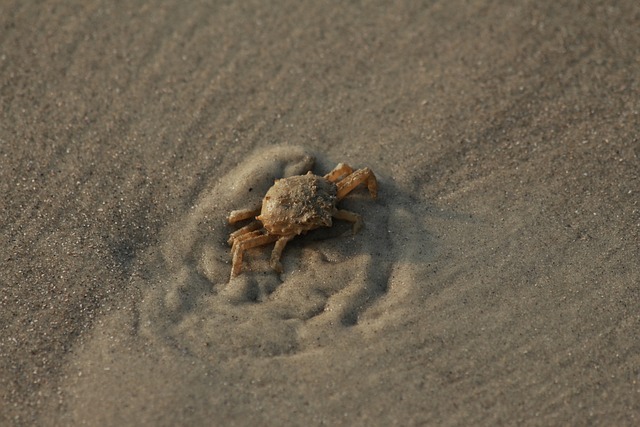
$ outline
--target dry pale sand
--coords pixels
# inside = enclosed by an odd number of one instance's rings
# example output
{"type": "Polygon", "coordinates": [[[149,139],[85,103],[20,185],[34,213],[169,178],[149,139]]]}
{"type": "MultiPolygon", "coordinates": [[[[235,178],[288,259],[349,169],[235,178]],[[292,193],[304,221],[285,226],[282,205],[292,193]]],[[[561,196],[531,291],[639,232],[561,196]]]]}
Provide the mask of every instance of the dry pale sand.
{"type": "Polygon", "coordinates": [[[640,417],[640,6],[637,1],[368,1],[364,2],[292,1],[47,1],[5,0],[0,6],[0,254],[0,425],[639,425],[640,417]],[[342,206],[363,215],[365,228],[351,236],[347,222],[291,241],[283,256],[285,273],[278,277],[268,266],[269,247],[248,252],[243,274],[230,281],[227,213],[257,203],[276,177],[313,171],[324,174],[339,162],[371,167],[379,177],[381,195],[374,201],[360,188],[342,206]]]}

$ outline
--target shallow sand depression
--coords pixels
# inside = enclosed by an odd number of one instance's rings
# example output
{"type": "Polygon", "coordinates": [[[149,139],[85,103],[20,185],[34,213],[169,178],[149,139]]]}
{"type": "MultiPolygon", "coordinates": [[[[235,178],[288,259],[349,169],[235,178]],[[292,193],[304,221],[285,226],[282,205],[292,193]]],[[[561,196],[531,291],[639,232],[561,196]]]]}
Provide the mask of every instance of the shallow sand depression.
{"type": "Polygon", "coordinates": [[[103,0],[30,2],[15,0],[0,8],[0,425],[636,425],[640,416],[640,262],[640,87],[640,7],[636,1],[600,2],[370,1],[366,2],[288,1],[135,1],[115,6],[103,0]],[[381,188],[375,201],[361,185],[339,204],[361,215],[365,226],[355,235],[346,220],[293,239],[284,250],[282,275],[269,268],[272,244],[247,251],[241,274],[230,281],[229,212],[258,204],[276,178],[311,172],[322,176],[341,162],[374,170],[381,188]]]}
{"type": "Polygon", "coordinates": [[[226,214],[234,209],[255,206],[276,178],[305,173],[312,169],[314,158],[310,152],[294,146],[281,146],[258,152],[217,182],[212,189],[207,189],[185,219],[169,227],[165,234],[166,242],[161,243],[162,261],[152,269],[159,275],[139,287],[150,290],[142,306],[140,324],[144,332],[177,342],[194,353],[215,361],[238,355],[274,356],[302,352],[323,335],[331,334],[330,324],[339,329],[357,324],[365,311],[387,292],[394,258],[402,255],[403,250],[393,247],[389,234],[402,232],[389,223],[389,216],[401,209],[400,205],[392,210],[382,209],[356,192],[345,202],[363,211],[368,232],[355,234],[336,223],[340,235],[333,230],[318,230],[302,237],[284,253],[284,273],[279,275],[261,261],[270,253],[270,246],[256,248],[247,252],[243,274],[229,280],[230,252],[226,239],[233,228],[226,224],[226,214]]]}

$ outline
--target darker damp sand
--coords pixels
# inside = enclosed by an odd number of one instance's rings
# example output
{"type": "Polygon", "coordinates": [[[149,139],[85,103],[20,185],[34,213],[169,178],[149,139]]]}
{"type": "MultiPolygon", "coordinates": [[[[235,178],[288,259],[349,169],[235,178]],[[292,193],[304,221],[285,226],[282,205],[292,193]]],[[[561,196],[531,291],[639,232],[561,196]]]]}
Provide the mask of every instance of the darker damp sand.
{"type": "MultiPolygon", "coordinates": [[[[96,1],[79,4],[13,2],[2,15],[0,162],[3,222],[0,335],[0,424],[203,424],[310,423],[355,424],[635,424],[638,417],[638,263],[638,32],[638,6],[630,1],[606,6],[545,2],[528,5],[400,3],[383,8],[317,3],[273,7],[265,3],[131,3],[118,8],[96,1]],[[357,197],[348,203],[366,219],[362,234],[346,241],[308,236],[287,249],[284,281],[260,273],[260,253],[253,258],[256,278],[225,290],[213,278],[229,274],[223,257],[224,240],[185,254],[195,270],[177,268],[158,281],[172,228],[193,217],[199,201],[229,175],[277,143],[302,146],[317,156],[319,172],[341,161],[371,167],[381,178],[381,195],[375,208],[357,197]],[[159,315],[153,298],[180,282],[185,284],[168,301],[191,309],[189,316],[159,315]],[[321,323],[325,300],[332,298],[347,315],[321,323]],[[342,291],[350,283],[375,286],[373,296],[342,291]],[[332,258],[351,264],[345,273],[332,258]]],[[[212,215],[224,216],[212,202],[212,215]]]]}

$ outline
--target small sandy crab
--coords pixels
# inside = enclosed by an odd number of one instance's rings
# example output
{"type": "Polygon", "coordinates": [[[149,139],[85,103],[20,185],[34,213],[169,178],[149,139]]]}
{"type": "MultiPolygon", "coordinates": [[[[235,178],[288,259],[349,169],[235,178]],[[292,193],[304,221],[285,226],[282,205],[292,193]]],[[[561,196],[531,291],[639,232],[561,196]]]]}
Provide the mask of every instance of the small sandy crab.
{"type": "Polygon", "coordinates": [[[331,227],[333,218],[349,221],[353,224],[353,232],[356,233],[362,225],[361,215],[349,211],[338,209],[335,205],[361,183],[365,183],[372,198],[376,198],[378,187],[376,177],[368,167],[354,171],[348,164],[340,163],[333,170],[323,177],[309,172],[305,175],[299,175],[277,180],[264,197],[261,208],[231,211],[228,220],[230,224],[256,217],[251,223],[231,233],[228,242],[232,247],[232,264],[231,277],[237,276],[241,270],[244,250],[275,242],[270,261],[271,266],[278,274],[283,271],[280,259],[287,242],[296,236],[320,227],[331,227]]]}

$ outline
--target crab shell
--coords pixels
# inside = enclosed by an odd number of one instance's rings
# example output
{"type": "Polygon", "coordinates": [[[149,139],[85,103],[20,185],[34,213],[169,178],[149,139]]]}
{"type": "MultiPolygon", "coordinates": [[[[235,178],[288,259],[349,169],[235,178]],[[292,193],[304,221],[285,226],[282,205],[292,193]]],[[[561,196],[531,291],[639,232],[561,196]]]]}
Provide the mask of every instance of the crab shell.
{"type": "Polygon", "coordinates": [[[310,172],[305,175],[294,176],[277,180],[267,192],[262,203],[261,214],[257,217],[269,234],[280,235],[298,235],[320,227],[330,227],[332,223],[332,215],[336,212],[337,194],[337,186],[332,182],[320,176],[315,175],[310,172]]]}

